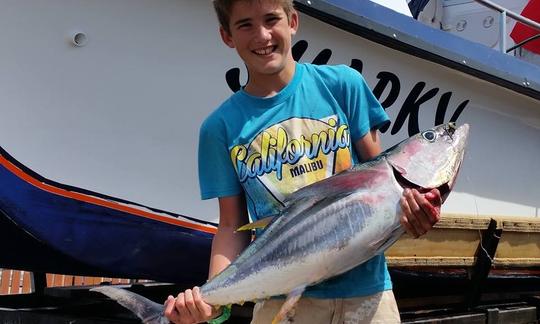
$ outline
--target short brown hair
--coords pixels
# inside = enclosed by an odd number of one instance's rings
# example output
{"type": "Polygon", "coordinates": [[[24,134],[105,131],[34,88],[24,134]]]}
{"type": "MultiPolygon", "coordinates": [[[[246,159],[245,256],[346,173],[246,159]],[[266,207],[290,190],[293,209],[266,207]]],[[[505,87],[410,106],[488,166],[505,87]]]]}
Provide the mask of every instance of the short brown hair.
{"type": "MultiPolygon", "coordinates": [[[[217,15],[218,20],[222,28],[228,33],[230,33],[230,25],[229,27],[231,10],[234,3],[238,1],[265,1],[263,0],[213,0],[214,9],[217,15]]],[[[293,0],[269,0],[281,5],[288,17],[289,18],[294,9],[293,4],[293,0]]]]}

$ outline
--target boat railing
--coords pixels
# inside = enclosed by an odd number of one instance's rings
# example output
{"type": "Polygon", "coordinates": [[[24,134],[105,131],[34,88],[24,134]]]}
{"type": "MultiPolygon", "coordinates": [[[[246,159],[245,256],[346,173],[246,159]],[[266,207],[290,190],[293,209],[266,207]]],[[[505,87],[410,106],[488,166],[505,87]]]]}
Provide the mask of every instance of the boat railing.
{"type": "Polygon", "coordinates": [[[499,18],[499,41],[499,47],[500,51],[504,53],[508,53],[516,49],[535,39],[540,38],[540,27],[540,23],[534,21],[530,19],[505,8],[491,1],[487,0],[474,0],[477,2],[489,8],[497,11],[500,13],[499,18]],[[507,16],[530,27],[534,28],[539,31],[537,35],[531,37],[507,49],[506,38],[507,33],[506,22],[507,16]]]}

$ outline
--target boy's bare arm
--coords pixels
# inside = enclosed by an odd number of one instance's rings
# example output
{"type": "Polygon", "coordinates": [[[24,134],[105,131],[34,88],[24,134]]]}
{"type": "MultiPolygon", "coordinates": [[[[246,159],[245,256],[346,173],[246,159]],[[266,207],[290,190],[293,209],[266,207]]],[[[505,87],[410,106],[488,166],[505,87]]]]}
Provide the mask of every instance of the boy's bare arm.
{"type": "MultiPolygon", "coordinates": [[[[237,228],[245,224],[249,221],[245,199],[243,195],[234,196],[219,198],[219,204],[220,216],[218,230],[213,240],[211,254],[209,273],[209,278],[213,277],[226,268],[245,248],[249,243],[251,239],[249,232],[235,232],[237,228]]],[[[178,294],[176,298],[170,296],[165,303],[165,316],[173,323],[185,324],[202,323],[217,316],[222,312],[207,304],[203,300],[198,287],[194,287],[178,294]]]]}
{"type": "Polygon", "coordinates": [[[354,147],[358,156],[362,161],[366,161],[371,159],[375,157],[381,153],[381,147],[379,135],[377,130],[370,130],[368,133],[354,143],[354,147]]]}
{"type": "Polygon", "coordinates": [[[213,240],[210,263],[209,278],[213,277],[223,270],[229,264],[243,251],[250,242],[251,238],[249,232],[236,232],[236,229],[249,222],[248,214],[244,195],[239,195],[219,198],[219,204],[220,216],[218,230],[213,240]]]}

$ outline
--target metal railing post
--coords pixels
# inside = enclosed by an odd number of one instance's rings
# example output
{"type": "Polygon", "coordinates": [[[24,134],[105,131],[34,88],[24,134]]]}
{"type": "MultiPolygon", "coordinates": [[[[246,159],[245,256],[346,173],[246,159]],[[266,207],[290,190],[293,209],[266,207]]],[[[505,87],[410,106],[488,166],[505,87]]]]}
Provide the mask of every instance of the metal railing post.
{"type": "Polygon", "coordinates": [[[506,10],[505,10],[500,13],[499,18],[499,29],[500,33],[499,40],[499,46],[500,50],[502,53],[506,53],[506,47],[507,49],[506,42],[506,31],[507,33],[506,26],[506,16],[507,18],[506,10]]]}

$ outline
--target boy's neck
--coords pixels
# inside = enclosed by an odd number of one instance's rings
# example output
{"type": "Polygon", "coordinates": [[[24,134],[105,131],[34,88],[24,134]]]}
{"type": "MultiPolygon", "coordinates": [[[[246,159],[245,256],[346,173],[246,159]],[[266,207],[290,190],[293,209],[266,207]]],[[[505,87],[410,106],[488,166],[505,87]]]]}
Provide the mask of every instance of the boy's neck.
{"type": "Polygon", "coordinates": [[[274,96],[290,83],[294,76],[296,68],[296,64],[294,60],[291,60],[284,69],[277,73],[269,75],[265,74],[250,73],[249,80],[244,90],[251,95],[265,98],[274,96]]]}

